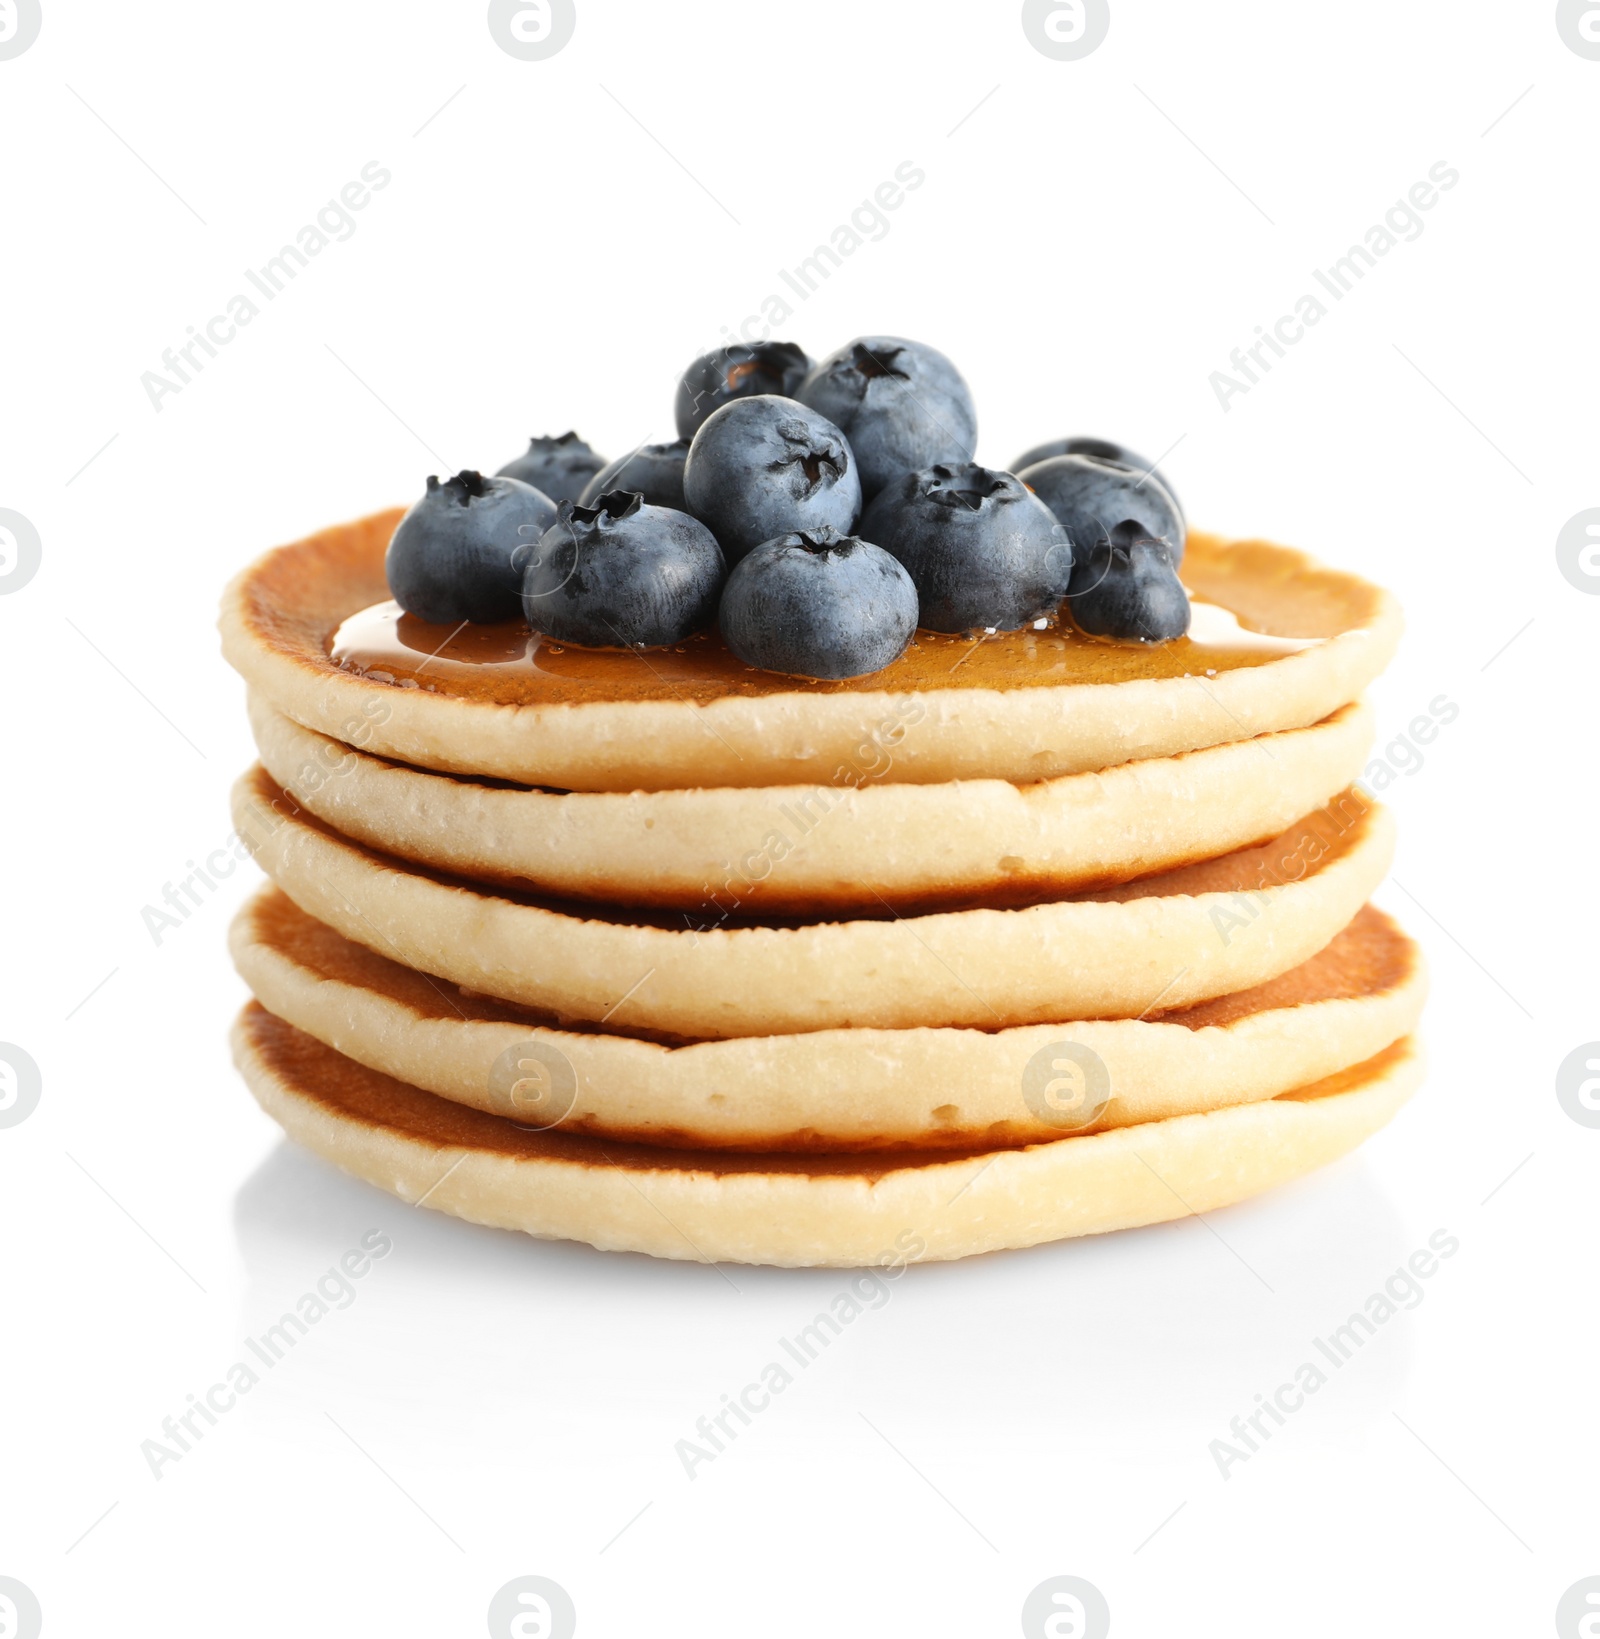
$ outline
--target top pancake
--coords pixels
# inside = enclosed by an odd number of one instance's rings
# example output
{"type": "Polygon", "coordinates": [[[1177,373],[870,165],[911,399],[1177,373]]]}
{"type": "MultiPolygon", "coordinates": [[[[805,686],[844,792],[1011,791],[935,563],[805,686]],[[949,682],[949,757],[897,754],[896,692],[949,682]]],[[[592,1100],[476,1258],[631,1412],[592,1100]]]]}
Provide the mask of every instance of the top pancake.
{"type": "Polygon", "coordinates": [[[985,777],[1025,783],[1209,747],[1316,723],[1356,698],[1394,654],[1402,619],[1388,593],[1283,547],[1196,534],[1189,537],[1182,575],[1192,594],[1237,616],[1237,627],[1155,648],[1106,644],[1068,630],[999,635],[979,642],[921,632],[908,654],[880,673],[843,683],[815,683],[737,666],[713,636],[672,649],[638,654],[564,650],[498,627],[395,633],[376,617],[369,630],[390,643],[365,652],[348,630],[343,640],[365,672],[340,665],[333,652],[347,621],[387,599],[383,554],[401,511],[391,510],[269,552],[232,583],[220,619],[225,656],[276,709],[305,726],[378,755],[436,770],[581,792],[879,781],[921,783],[985,777]]]}

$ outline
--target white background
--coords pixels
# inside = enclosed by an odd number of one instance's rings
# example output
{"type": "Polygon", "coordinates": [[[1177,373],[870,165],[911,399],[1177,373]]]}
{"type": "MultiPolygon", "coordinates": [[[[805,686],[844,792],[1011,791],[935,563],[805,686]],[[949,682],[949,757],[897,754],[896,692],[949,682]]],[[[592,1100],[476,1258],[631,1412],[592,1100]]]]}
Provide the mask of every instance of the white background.
{"type": "Polygon", "coordinates": [[[1600,1570],[1594,1249],[1600,1138],[1557,1105],[1556,1066],[1599,1032],[1593,823],[1597,600],[1561,578],[1555,536],[1600,497],[1594,381],[1600,69],[1562,44],[1551,5],[1116,1],[1107,42],[1082,62],[1050,61],[1025,39],[1016,6],[811,0],[804,6],[580,0],[576,36],[553,60],[520,63],[494,45],[480,4],[46,4],[38,43],[0,68],[0,502],[37,526],[43,568],[0,606],[6,785],[0,1031],[42,1066],[41,1105],[0,1137],[1,1570],[35,1591],[50,1634],[481,1634],[494,1590],[522,1573],[561,1582],[587,1635],[1014,1634],[1027,1592],[1057,1573],[1093,1581],[1127,1635],[1545,1634],[1563,1590],[1600,1570]],[[607,454],[670,435],[673,379],[908,159],[928,180],[783,328],[816,356],[868,330],[917,336],[951,353],[972,382],[991,463],[1055,434],[1096,431],[1161,456],[1199,526],[1290,541],[1396,587],[1411,622],[1401,657],[1375,691],[1385,745],[1442,693],[1460,714],[1390,791],[1403,841],[1383,902],[1424,940],[1434,971],[1428,1084],[1388,1131],[1327,1173],[1211,1219],[910,1272],[718,1460],[687,1479],[673,1449],[847,1283],[846,1275],[675,1265],[487,1232],[406,1207],[287,1149],[231,1071],[224,1033],[242,997],[223,940],[253,867],[156,946],[140,911],[228,836],[226,787],[250,759],[241,686],[218,658],[213,616],[223,581],[261,548],[419,494],[426,474],[507,461],[531,433],[577,428],[607,454]],[[154,1480],[140,1447],[369,1228],[395,1250],[198,1448],[154,1480]],[[1441,1227],[1460,1253],[1266,1448],[1224,1480],[1207,1448],[1441,1227]],[[158,414],[139,381],[372,159],[394,175],[357,224],[158,414]],[[1223,412],[1207,380],[1442,159],[1461,182],[1260,385],[1223,412]]]}

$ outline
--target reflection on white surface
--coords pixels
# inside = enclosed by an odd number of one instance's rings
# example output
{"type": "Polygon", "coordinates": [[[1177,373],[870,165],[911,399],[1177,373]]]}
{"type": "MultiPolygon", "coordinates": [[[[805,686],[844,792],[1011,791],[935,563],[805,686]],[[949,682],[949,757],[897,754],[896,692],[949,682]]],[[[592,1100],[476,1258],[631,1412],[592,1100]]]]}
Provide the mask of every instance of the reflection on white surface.
{"type": "Polygon", "coordinates": [[[599,1441],[628,1421],[671,1467],[678,1427],[758,1378],[769,1360],[787,1364],[796,1384],[763,1420],[819,1394],[841,1415],[893,1401],[898,1428],[971,1426],[986,1439],[1061,1434],[1113,1452],[1192,1450],[1204,1461],[1209,1443],[1311,1359],[1330,1381],[1297,1417],[1315,1439],[1335,1440],[1389,1412],[1409,1367],[1412,1319],[1404,1305],[1341,1367],[1313,1350],[1427,1240],[1424,1228],[1414,1244],[1359,1156],[1261,1200],[1195,1220],[958,1262],[914,1267],[890,1287],[852,1286],[853,1272],[677,1263],[534,1239],[411,1208],[284,1143],[240,1187],[234,1219],[248,1279],[243,1329],[255,1335],[373,1228],[393,1238],[394,1252],[365,1276],[347,1311],[331,1314],[301,1348],[316,1382],[402,1403],[468,1381],[484,1430],[520,1405],[552,1403],[599,1441]],[[807,1363],[796,1365],[782,1344],[852,1289],[862,1312],[807,1363]]]}

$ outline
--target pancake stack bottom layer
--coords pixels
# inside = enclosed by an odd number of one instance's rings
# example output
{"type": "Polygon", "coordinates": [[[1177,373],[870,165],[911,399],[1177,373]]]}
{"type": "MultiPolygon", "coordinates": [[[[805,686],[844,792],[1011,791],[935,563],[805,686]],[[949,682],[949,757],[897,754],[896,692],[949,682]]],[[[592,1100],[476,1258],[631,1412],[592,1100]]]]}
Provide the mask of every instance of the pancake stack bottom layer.
{"type": "Polygon", "coordinates": [[[225,653],[247,679],[260,762],[235,789],[236,827],[271,880],[235,920],[232,955],[254,996],[234,1028],[235,1057],[252,1093],[295,1140],[402,1199],[499,1227],[676,1259],[892,1267],[1174,1219],[1242,1200],[1345,1154],[1389,1119],[1421,1079],[1414,1032],[1427,988],[1417,947],[1369,900],[1393,853],[1390,819],[1358,783],[1373,727],[1359,693],[1392,655],[1399,617],[1384,593],[1281,548],[1192,536],[1184,578],[1238,634],[1213,651],[1187,641],[1131,657],[1053,632],[1017,652],[1034,672],[1010,692],[966,682],[924,638],[920,671],[816,689],[755,673],[691,700],[695,679],[656,688],[647,657],[520,656],[527,634],[478,631],[472,666],[445,632],[416,634],[414,676],[338,653],[346,622],[383,604],[382,552],[396,515],[384,514],[269,553],[230,588],[223,619],[225,653]]]}

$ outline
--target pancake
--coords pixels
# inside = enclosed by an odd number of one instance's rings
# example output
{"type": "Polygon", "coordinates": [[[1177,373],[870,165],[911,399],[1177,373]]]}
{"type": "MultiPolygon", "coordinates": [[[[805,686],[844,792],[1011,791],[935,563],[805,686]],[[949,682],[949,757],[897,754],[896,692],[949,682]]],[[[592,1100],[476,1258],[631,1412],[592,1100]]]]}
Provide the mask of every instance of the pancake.
{"type": "Polygon", "coordinates": [[[1370,905],[1310,961],[1251,991],[1140,1021],[1093,1021],[1002,1030],[848,1030],[670,1045],[614,1031],[564,1031],[533,1011],[470,995],[387,960],[318,922],[269,885],[238,913],[230,937],[236,967],[267,1010],[358,1063],[453,1101],[518,1122],[661,1146],[790,1152],[997,1147],[1030,1143],[1271,1098],[1369,1059],[1415,1028],[1427,988],[1419,951],[1388,917],[1370,905]],[[1094,1055],[1052,1098],[1045,1096],[1063,1041],[1094,1055]]]}
{"type": "Polygon", "coordinates": [[[1294,1179],[1348,1152],[1389,1120],[1420,1079],[1420,1055],[1408,1037],[1372,1060],[1282,1098],[1013,1149],[965,1154],[788,1157],[658,1149],[522,1127],[448,1101],[356,1064],[252,1003],[234,1026],[235,1060],[258,1102],[296,1142],[399,1198],[481,1224],[669,1258],[801,1266],[879,1266],[946,1259],[1203,1214],[1294,1179]]]}
{"type": "Polygon", "coordinates": [[[1357,697],[1393,656],[1402,620],[1387,592],[1281,546],[1192,534],[1182,566],[1185,583],[1202,603],[1192,637],[1157,647],[1107,643],[1065,629],[1004,634],[974,642],[922,632],[904,657],[870,678],[818,684],[740,666],[712,633],[672,650],[631,653],[575,650],[529,638],[524,628],[409,629],[389,607],[382,558],[401,511],[394,509],[269,552],[232,582],[221,616],[224,655],[274,708],[308,728],[388,758],[435,770],[584,792],[850,783],[856,770],[886,781],[926,784],[983,777],[1027,784],[1317,724],[1357,697]]]}
{"type": "Polygon", "coordinates": [[[1134,1017],[1251,988],[1301,964],[1351,921],[1381,879],[1392,855],[1392,825],[1386,813],[1354,788],[1266,844],[1127,884],[1015,909],[976,908],[903,918],[887,913],[840,922],[728,919],[713,927],[697,926],[684,915],[559,901],[505,888],[493,892],[399,861],[345,839],[305,812],[258,767],[234,787],[235,826],[265,871],[303,910],[354,940],[411,967],[557,1016],[695,1038],[771,1035],[846,1027],[970,1026],[985,1029],[1072,1019],[1134,1017]]]}
{"type": "Polygon", "coordinates": [[[994,779],[932,785],[869,783],[856,787],[744,787],[652,792],[559,794],[424,772],[361,752],[302,727],[253,695],[250,716],[263,765],[304,807],[347,836],[388,853],[481,880],[522,882],[572,897],[705,912],[714,898],[752,910],[807,913],[885,903],[900,909],[931,908],[981,894],[1024,902],[1096,883],[1123,881],[1263,841],[1337,794],[1359,776],[1372,741],[1371,711],[1356,704],[1311,727],[1020,787],[994,779]]]}

